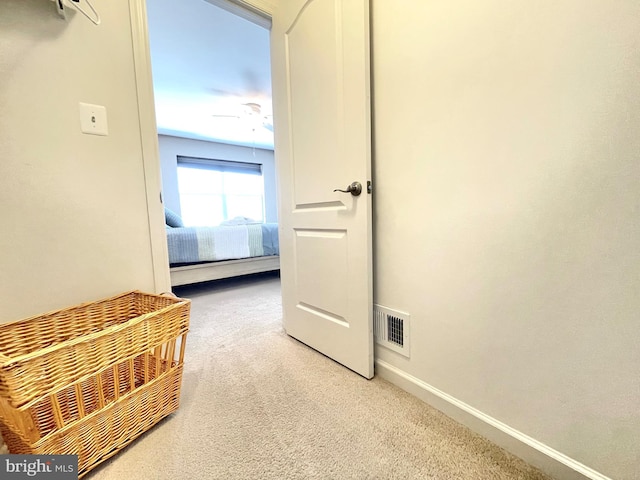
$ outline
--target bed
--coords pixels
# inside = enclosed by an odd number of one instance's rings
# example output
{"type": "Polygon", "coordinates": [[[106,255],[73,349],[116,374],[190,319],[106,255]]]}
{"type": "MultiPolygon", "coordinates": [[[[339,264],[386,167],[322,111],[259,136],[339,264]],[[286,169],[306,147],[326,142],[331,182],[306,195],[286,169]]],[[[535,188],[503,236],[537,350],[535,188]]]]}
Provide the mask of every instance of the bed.
{"type": "Polygon", "coordinates": [[[278,227],[276,223],[265,223],[263,224],[229,225],[213,227],[172,227],[167,224],[167,236],[171,282],[172,286],[176,286],[249,274],[278,270],[280,266],[279,260],[278,227]]]}

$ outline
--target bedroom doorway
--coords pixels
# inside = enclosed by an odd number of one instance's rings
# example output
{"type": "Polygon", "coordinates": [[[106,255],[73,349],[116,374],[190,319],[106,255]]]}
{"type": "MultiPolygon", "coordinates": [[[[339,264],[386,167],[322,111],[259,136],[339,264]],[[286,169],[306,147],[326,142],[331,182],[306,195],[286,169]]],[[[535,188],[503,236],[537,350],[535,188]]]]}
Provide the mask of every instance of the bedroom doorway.
{"type": "Polygon", "coordinates": [[[225,0],[185,0],[178,5],[172,0],[155,0],[146,4],[162,182],[171,283],[175,286],[279,269],[277,230],[277,202],[272,113],[269,29],[271,20],[225,0]]]}
{"type": "MultiPolygon", "coordinates": [[[[275,55],[273,80],[278,89],[278,129],[280,204],[279,230],[288,243],[280,246],[283,262],[281,282],[283,287],[284,325],[287,333],[367,378],[373,377],[373,303],[371,170],[369,0],[291,0],[276,7],[271,0],[233,0],[233,4],[260,5],[274,18],[271,52],[275,55]],[[309,108],[310,101],[316,108],[309,108]]],[[[135,5],[146,0],[132,0],[132,18],[137,66],[149,60],[148,48],[141,42],[145,40],[145,21],[140,25],[135,5]]],[[[135,69],[139,84],[141,122],[145,125],[145,96],[150,74],[135,69]]],[[[150,229],[155,227],[150,205],[150,229]]],[[[150,165],[153,159],[145,154],[145,165],[150,165]]]]}

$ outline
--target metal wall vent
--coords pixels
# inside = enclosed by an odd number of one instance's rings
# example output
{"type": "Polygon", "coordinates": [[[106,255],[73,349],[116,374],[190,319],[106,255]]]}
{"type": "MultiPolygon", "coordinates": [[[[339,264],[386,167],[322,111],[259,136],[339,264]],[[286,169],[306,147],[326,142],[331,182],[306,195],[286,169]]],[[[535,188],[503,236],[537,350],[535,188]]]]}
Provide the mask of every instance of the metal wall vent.
{"type": "Polygon", "coordinates": [[[410,353],[409,335],[410,331],[410,315],[406,313],[393,310],[389,308],[378,305],[374,305],[374,335],[376,343],[403,355],[409,357],[410,353]]]}

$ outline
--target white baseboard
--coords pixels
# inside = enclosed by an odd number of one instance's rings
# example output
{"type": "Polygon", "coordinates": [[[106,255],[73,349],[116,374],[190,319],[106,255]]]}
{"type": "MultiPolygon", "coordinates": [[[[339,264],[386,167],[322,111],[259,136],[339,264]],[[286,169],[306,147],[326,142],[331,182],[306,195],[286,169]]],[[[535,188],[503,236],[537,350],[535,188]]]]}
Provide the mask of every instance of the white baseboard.
{"type": "Polygon", "coordinates": [[[415,396],[508,451],[555,478],[563,480],[612,480],[606,476],[493,418],[417,378],[410,375],[388,363],[381,360],[376,360],[376,374],[415,396]]]}

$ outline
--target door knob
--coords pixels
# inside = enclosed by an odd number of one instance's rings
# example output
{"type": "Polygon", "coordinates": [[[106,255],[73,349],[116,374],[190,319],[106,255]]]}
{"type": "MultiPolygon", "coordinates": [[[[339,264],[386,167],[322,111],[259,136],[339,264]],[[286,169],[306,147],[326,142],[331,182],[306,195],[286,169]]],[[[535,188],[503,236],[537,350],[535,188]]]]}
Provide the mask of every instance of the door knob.
{"type": "Polygon", "coordinates": [[[348,186],[346,190],[339,189],[335,189],[334,192],[350,193],[354,196],[359,196],[362,192],[362,186],[359,182],[355,181],[348,186]]]}

